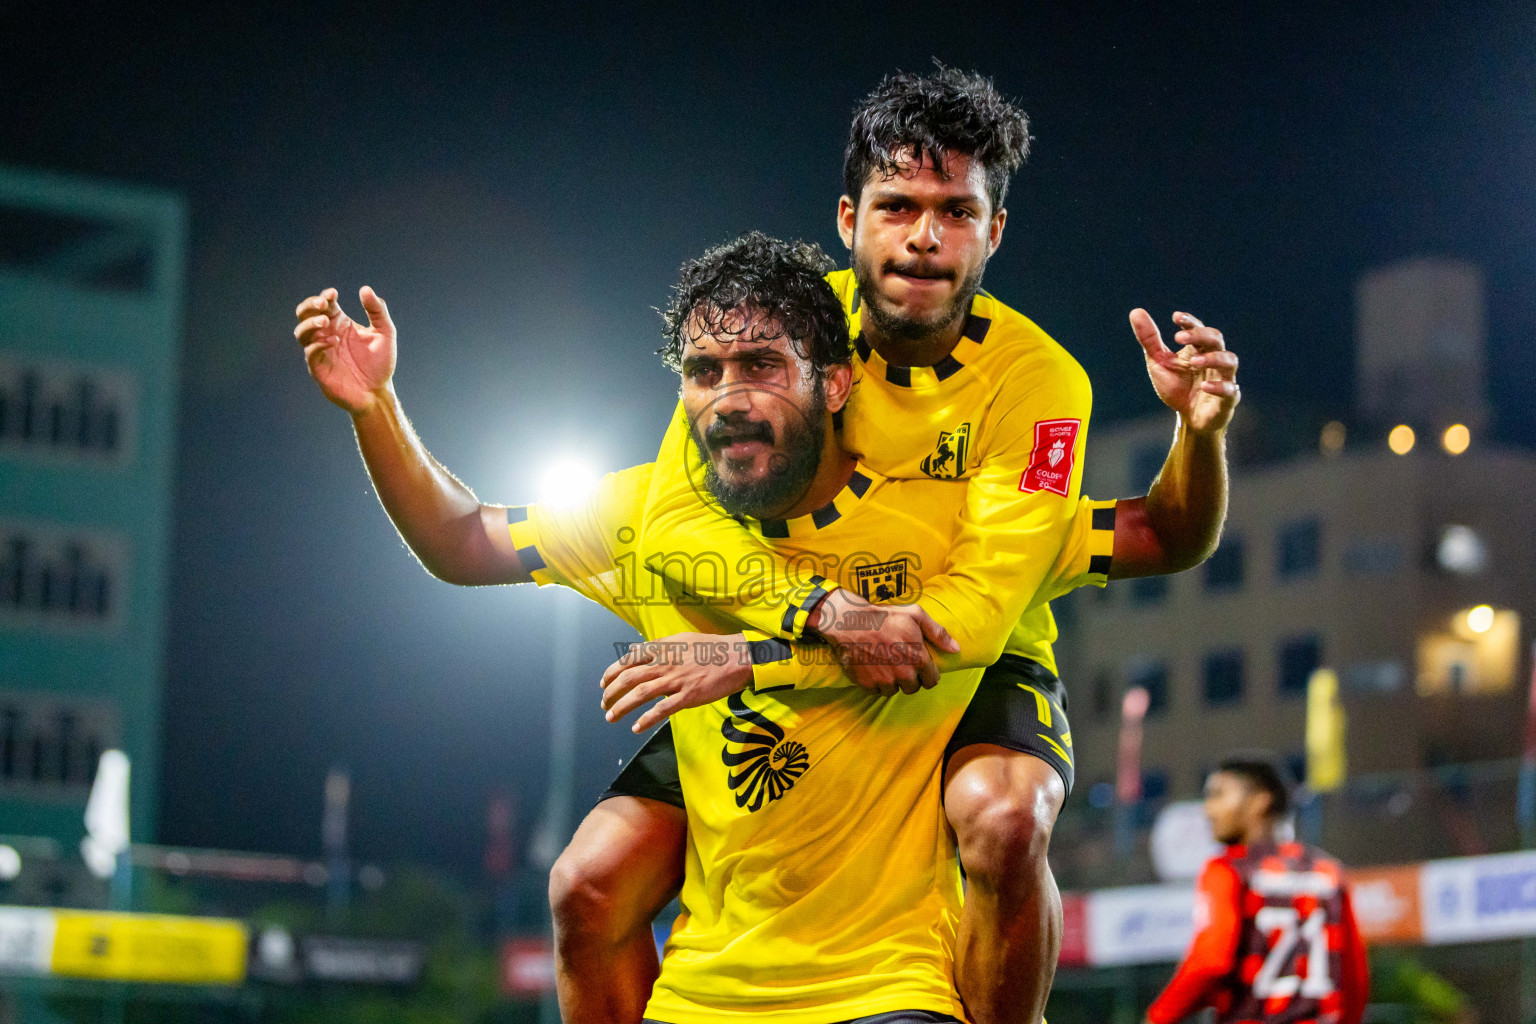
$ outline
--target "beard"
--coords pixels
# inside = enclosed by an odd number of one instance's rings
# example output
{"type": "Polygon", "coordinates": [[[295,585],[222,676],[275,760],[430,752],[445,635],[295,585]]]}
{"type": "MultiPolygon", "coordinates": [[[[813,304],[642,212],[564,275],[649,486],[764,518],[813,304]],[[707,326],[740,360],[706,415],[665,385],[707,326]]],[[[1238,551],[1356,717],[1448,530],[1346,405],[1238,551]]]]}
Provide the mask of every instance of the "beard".
{"type": "MultiPolygon", "coordinates": [[[[950,304],[926,317],[907,316],[890,308],[877,286],[878,275],[872,261],[864,259],[855,246],[852,267],[859,294],[861,310],[880,334],[889,339],[905,341],[923,341],[950,328],[969,311],[972,300],[979,289],[987,261],[983,260],[967,275],[950,304]]],[[[906,261],[886,261],[879,272],[922,273],[929,269],[921,259],[906,261]]]]}
{"type": "Polygon", "coordinates": [[[711,494],[728,514],[761,520],[780,517],[809,491],[819,468],[822,446],[822,429],[826,416],[825,394],[819,378],[815,383],[809,407],[801,411],[802,415],[789,417],[785,428],[782,446],[770,456],[768,471],[761,477],[740,484],[721,477],[716,468],[713,450],[726,444],[746,440],[761,440],[773,446],[774,440],[772,424],[734,415],[719,418],[700,436],[696,429],[691,434],[704,466],[704,481],[711,494]]]}

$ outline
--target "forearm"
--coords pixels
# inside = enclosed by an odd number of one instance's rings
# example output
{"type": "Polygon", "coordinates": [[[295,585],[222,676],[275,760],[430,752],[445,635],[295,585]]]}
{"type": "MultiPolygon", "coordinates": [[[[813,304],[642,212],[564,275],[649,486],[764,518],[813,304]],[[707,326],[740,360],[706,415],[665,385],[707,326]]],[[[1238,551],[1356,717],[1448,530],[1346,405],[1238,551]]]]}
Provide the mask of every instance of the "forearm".
{"type": "Polygon", "coordinates": [[[511,566],[490,541],[485,520],[487,512],[473,493],[429,454],[412,428],[391,384],[367,410],[353,415],[352,420],[361,455],[380,502],[408,547],[431,574],[448,582],[466,585],[516,581],[515,557],[511,566]]]}
{"type": "Polygon", "coordinates": [[[1199,564],[1216,549],[1226,515],[1228,488],[1224,430],[1203,433],[1192,431],[1181,416],[1172,447],[1159,475],[1146,496],[1145,509],[1147,525],[1155,537],[1164,561],[1161,572],[1179,572],[1199,564]]]}

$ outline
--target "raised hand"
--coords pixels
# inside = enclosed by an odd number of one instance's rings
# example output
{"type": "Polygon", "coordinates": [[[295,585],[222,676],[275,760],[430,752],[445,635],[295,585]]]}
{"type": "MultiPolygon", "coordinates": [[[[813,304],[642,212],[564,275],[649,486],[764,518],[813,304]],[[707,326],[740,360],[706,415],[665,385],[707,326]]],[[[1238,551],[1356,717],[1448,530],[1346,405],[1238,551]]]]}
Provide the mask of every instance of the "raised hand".
{"type": "Polygon", "coordinates": [[[1181,328],[1173,339],[1180,347],[1175,353],[1166,346],[1153,319],[1143,308],[1130,312],[1130,324],[1143,349],[1149,376],[1160,399],[1182,417],[1190,429],[1200,433],[1217,432],[1226,428],[1240,399],[1240,389],[1235,380],[1239,357],[1226,349],[1221,331],[1206,326],[1191,314],[1176,312],[1172,320],[1181,328]]]}
{"type": "Polygon", "coordinates": [[[390,381],[396,364],[396,331],[384,302],[369,286],[363,286],[358,295],[370,322],[366,326],[356,323],[338,306],[336,289],[329,288],[301,302],[295,310],[299,321],[293,333],[301,344],[310,373],[330,401],[354,415],[369,412],[390,381]]]}

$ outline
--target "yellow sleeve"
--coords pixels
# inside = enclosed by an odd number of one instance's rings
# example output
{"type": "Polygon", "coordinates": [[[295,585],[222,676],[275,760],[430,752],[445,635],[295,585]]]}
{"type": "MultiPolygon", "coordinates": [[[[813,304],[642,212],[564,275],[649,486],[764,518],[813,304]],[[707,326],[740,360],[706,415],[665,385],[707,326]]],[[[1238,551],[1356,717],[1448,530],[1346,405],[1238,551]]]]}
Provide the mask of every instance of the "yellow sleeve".
{"type": "Polygon", "coordinates": [[[959,528],[943,573],[926,581],[917,602],[957,640],[961,653],[937,658],[942,671],[991,666],[1002,653],[1011,631],[1048,579],[1066,540],[1079,502],[1083,456],[1091,408],[1091,389],[1085,371],[1067,355],[1060,359],[1044,361],[1017,375],[997,401],[1010,403],[997,420],[976,473],[969,480],[959,528]]]}
{"type": "Polygon", "coordinates": [[[635,572],[635,543],[653,468],[648,464],[606,475],[591,500],[568,508],[545,505],[515,506],[508,509],[509,531],[521,562],[538,586],[556,584],[568,587],[612,611],[639,628],[635,611],[641,600],[635,572]]]}
{"type": "Polygon", "coordinates": [[[1107,584],[1113,553],[1116,500],[1097,501],[1085,495],[1080,500],[1069,535],[1048,578],[1031,603],[1030,608],[1045,604],[1081,586],[1092,585],[1102,588],[1107,584]]]}
{"type": "MultiPolygon", "coordinates": [[[[1083,585],[1106,586],[1113,553],[1115,500],[1099,501],[1083,496],[1079,501],[1067,538],[1054,565],[1029,607],[1038,607],[1083,585]]],[[[839,666],[826,645],[792,644],[749,630],[745,632],[752,669],[754,690],[835,688],[855,685],[839,666]]]]}
{"type": "Polygon", "coordinates": [[[810,611],[838,584],[793,565],[707,498],[702,465],[692,441],[686,416],[680,402],[662,443],[651,479],[644,514],[644,530],[640,547],[640,564],[645,571],[665,577],[699,599],[746,626],[769,636],[802,639],[810,611]]]}

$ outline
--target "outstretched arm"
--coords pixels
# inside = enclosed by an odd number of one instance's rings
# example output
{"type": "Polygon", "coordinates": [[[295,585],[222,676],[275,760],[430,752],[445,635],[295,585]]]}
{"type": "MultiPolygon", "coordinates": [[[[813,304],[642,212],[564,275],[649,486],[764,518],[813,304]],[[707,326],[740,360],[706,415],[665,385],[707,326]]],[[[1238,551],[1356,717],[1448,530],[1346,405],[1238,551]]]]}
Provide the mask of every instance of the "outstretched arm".
{"type": "Polygon", "coordinates": [[[365,285],[359,296],[370,321],[366,327],[353,321],[339,306],[336,289],[329,288],[297,305],[295,337],[302,343],[309,371],[327,398],[350,414],[359,448],[379,499],[406,544],[430,573],[450,583],[468,585],[528,582],[530,576],[520,563],[508,531],[506,507],[485,505],[426,450],[407,419],[391,382],[396,360],[396,331],[383,300],[365,285]]]}

